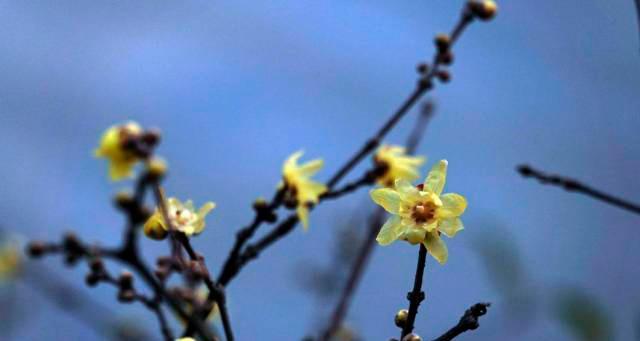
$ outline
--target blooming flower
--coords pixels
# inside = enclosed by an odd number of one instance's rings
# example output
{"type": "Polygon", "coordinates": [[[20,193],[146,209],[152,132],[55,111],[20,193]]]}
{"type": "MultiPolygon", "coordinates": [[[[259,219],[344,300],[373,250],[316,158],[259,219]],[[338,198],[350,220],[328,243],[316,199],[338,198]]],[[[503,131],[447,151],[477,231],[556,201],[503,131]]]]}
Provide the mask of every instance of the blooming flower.
{"type": "Polygon", "coordinates": [[[413,181],[419,178],[420,176],[417,168],[421,166],[425,161],[425,157],[414,157],[406,154],[404,147],[392,145],[382,145],[377,151],[374,157],[374,162],[384,171],[376,180],[379,185],[387,187],[393,187],[396,179],[403,179],[409,181],[413,181]]]}
{"type": "Polygon", "coordinates": [[[132,170],[138,159],[134,152],[126,148],[126,144],[132,137],[136,137],[142,135],[142,128],[135,122],[129,122],[123,125],[116,125],[109,128],[105,131],[101,138],[99,147],[94,152],[95,157],[106,158],[110,162],[109,169],[110,178],[115,181],[132,176],[132,170]]]}
{"type": "MultiPolygon", "coordinates": [[[[172,224],[177,230],[186,234],[187,236],[196,235],[202,232],[205,226],[205,217],[211,210],[215,208],[215,203],[211,202],[207,202],[196,212],[191,199],[182,204],[177,198],[169,198],[167,201],[167,212],[172,224]]],[[[167,234],[169,227],[164,220],[163,215],[160,209],[157,207],[154,213],[144,224],[144,231],[147,236],[153,239],[163,239],[167,234]]]]}
{"type": "Polygon", "coordinates": [[[323,166],[323,159],[316,159],[298,166],[298,161],[304,153],[299,151],[290,156],[285,162],[283,166],[283,182],[279,185],[279,189],[286,188],[285,201],[291,201],[295,204],[298,217],[306,230],[308,227],[308,221],[309,205],[319,203],[319,196],[327,191],[327,187],[323,184],[311,180],[311,176],[318,172],[323,166]]]}
{"type": "Polygon", "coordinates": [[[0,246],[0,283],[6,280],[13,278],[18,272],[20,265],[20,253],[17,247],[14,242],[7,241],[7,242],[0,246]]]}
{"type": "Polygon", "coordinates": [[[466,199],[461,195],[453,193],[441,194],[445,185],[448,164],[446,160],[442,160],[432,168],[422,185],[415,187],[403,179],[396,180],[394,188],[383,188],[372,190],[370,194],[373,200],[387,211],[393,215],[382,227],[377,237],[378,244],[387,245],[398,239],[406,240],[412,244],[423,243],[429,252],[439,263],[443,264],[447,261],[448,253],[446,246],[440,237],[441,233],[451,238],[458,232],[464,228],[460,218],[467,206],[466,199]]]}

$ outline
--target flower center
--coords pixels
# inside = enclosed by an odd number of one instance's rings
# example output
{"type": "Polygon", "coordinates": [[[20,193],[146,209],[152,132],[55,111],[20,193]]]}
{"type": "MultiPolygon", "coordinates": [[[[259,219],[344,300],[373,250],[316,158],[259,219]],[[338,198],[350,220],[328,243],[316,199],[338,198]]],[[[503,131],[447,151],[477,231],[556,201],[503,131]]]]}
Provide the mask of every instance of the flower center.
{"type": "Polygon", "coordinates": [[[189,223],[192,218],[192,212],[188,210],[176,210],[174,219],[178,225],[185,225],[189,223]]]}
{"type": "Polygon", "coordinates": [[[435,216],[436,206],[431,202],[425,202],[417,204],[413,207],[411,217],[415,222],[420,224],[428,222],[432,220],[435,216]]]}

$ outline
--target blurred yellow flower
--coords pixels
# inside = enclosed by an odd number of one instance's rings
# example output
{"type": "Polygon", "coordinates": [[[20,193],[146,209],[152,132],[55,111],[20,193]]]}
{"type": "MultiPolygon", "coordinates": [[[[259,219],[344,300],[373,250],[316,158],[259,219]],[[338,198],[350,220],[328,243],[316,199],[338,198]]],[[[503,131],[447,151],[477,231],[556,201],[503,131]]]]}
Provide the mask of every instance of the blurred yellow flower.
{"type": "Polygon", "coordinates": [[[176,341],[194,341],[196,340],[190,337],[184,337],[182,338],[176,339],[176,341]]]}
{"type": "Polygon", "coordinates": [[[374,162],[385,171],[376,180],[379,185],[387,187],[393,187],[396,179],[403,179],[409,181],[413,181],[419,178],[420,176],[418,169],[425,161],[425,157],[416,157],[407,155],[404,147],[392,145],[382,145],[377,151],[374,157],[374,162]]]}
{"type": "Polygon", "coordinates": [[[441,194],[445,185],[448,162],[443,160],[434,166],[422,184],[416,188],[407,181],[403,179],[396,180],[394,188],[384,188],[372,190],[370,194],[374,202],[381,206],[393,215],[382,227],[377,237],[378,244],[387,245],[398,239],[405,240],[412,244],[423,243],[431,255],[441,264],[447,263],[448,252],[445,244],[440,237],[441,232],[450,238],[464,228],[460,218],[467,206],[466,199],[461,195],[453,193],[441,194]]]}
{"type": "Polygon", "coordinates": [[[95,157],[106,158],[110,162],[109,167],[109,173],[111,180],[116,181],[133,175],[133,168],[138,160],[137,156],[130,150],[124,147],[126,143],[130,138],[140,136],[142,132],[142,128],[135,122],[131,121],[123,125],[116,125],[109,128],[104,132],[101,138],[99,147],[94,152],[95,157]]]}
{"type": "Polygon", "coordinates": [[[296,208],[298,217],[302,223],[305,230],[308,228],[308,221],[309,205],[316,204],[319,202],[319,196],[326,192],[327,188],[324,184],[311,180],[311,176],[317,173],[323,166],[323,159],[316,159],[298,166],[298,161],[303,155],[303,151],[298,151],[290,156],[285,162],[283,166],[283,182],[279,185],[279,189],[286,188],[286,196],[285,200],[294,201],[296,208]]]}
{"type": "Polygon", "coordinates": [[[0,283],[11,279],[15,277],[19,270],[21,260],[20,257],[20,252],[16,242],[6,241],[0,247],[0,283]]]}
{"type": "MultiPolygon", "coordinates": [[[[168,198],[167,205],[168,216],[173,226],[179,231],[184,233],[188,236],[196,235],[202,232],[205,226],[205,217],[216,205],[212,202],[206,202],[200,209],[196,211],[191,200],[189,200],[184,203],[175,198],[168,198]]],[[[157,207],[152,216],[148,218],[144,225],[144,233],[149,237],[153,239],[163,239],[167,234],[169,228],[164,219],[160,209],[157,207]]]]}

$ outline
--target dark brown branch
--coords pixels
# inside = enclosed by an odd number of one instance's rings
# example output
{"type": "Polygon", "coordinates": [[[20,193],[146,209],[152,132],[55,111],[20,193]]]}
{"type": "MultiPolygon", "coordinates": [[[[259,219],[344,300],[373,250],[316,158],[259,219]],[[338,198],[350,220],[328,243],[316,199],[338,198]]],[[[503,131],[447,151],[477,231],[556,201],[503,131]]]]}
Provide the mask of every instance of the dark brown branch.
{"type": "Polygon", "coordinates": [[[324,193],[320,198],[323,200],[335,199],[355,191],[356,190],[361,187],[373,184],[380,173],[384,173],[384,169],[380,169],[379,167],[375,167],[370,170],[366,172],[358,179],[343,186],[342,188],[324,193]]]}
{"type": "Polygon", "coordinates": [[[486,314],[490,303],[477,303],[466,310],[464,314],[456,325],[445,333],[432,341],[450,341],[459,335],[470,330],[476,330],[479,326],[479,317],[486,314]]]}
{"type": "Polygon", "coordinates": [[[575,180],[557,175],[551,175],[535,169],[527,165],[520,165],[517,169],[520,174],[524,177],[531,177],[540,181],[540,183],[553,185],[561,187],[570,192],[578,192],[607,203],[640,215],[640,205],[628,201],[603,192],[590,187],[575,180]]]}
{"type": "Polygon", "coordinates": [[[410,303],[408,311],[408,316],[403,328],[400,340],[413,331],[415,319],[418,312],[418,307],[425,297],[422,287],[423,277],[427,254],[427,250],[423,244],[420,244],[418,259],[414,281],[414,285],[412,291],[407,294],[407,298],[410,303]]]}
{"type": "MultiPolygon", "coordinates": [[[[329,341],[335,333],[340,327],[346,315],[356,289],[363,275],[375,245],[376,236],[383,222],[385,215],[384,209],[378,208],[371,216],[365,238],[362,242],[346,283],[336,306],[331,316],[329,324],[325,330],[321,333],[320,341],[329,341]]],[[[428,123],[433,114],[435,105],[431,101],[427,101],[424,105],[412,132],[409,136],[406,146],[407,150],[407,154],[414,154],[417,147],[424,135],[425,130],[428,123]]]]}

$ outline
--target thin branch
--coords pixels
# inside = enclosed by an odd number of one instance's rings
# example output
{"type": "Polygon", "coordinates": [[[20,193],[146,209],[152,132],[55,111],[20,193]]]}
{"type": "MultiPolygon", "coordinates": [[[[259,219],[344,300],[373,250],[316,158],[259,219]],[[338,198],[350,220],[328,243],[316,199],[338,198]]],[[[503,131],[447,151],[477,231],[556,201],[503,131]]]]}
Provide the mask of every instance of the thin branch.
{"type": "Polygon", "coordinates": [[[561,187],[570,192],[578,192],[607,203],[640,215],[640,205],[625,200],[606,193],[590,187],[575,180],[557,175],[551,175],[535,169],[527,165],[520,165],[517,169],[520,174],[524,177],[531,177],[537,179],[543,184],[548,184],[561,187]]]}
{"type": "Polygon", "coordinates": [[[407,335],[413,331],[415,319],[418,312],[418,307],[425,297],[422,287],[423,277],[427,254],[427,250],[423,244],[420,244],[418,259],[414,281],[414,285],[412,291],[407,294],[407,298],[410,302],[407,319],[403,327],[401,336],[401,340],[407,335]]]}
{"type": "MultiPolygon", "coordinates": [[[[346,315],[356,289],[363,275],[371,255],[374,249],[376,237],[385,216],[385,210],[379,207],[371,216],[365,238],[362,242],[357,255],[350,272],[345,286],[331,316],[329,325],[321,334],[320,341],[328,341],[340,327],[346,315]]],[[[428,123],[433,114],[435,106],[432,101],[426,101],[423,106],[420,114],[412,132],[409,136],[406,146],[407,150],[407,154],[414,154],[417,147],[423,137],[428,123]]]]}
{"type": "Polygon", "coordinates": [[[456,325],[439,337],[432,341],[450,341],[459,335],[467,331],[474,330],[479,327],[479,317],[484,315],[487,313],[488,307],[492,304],[488,303],[477,303],[466,310],[464,314],[456,325]]]}

